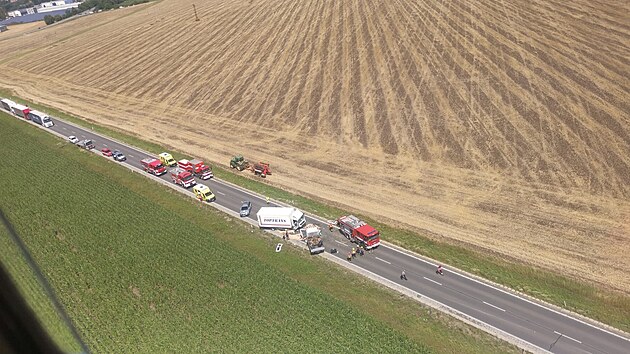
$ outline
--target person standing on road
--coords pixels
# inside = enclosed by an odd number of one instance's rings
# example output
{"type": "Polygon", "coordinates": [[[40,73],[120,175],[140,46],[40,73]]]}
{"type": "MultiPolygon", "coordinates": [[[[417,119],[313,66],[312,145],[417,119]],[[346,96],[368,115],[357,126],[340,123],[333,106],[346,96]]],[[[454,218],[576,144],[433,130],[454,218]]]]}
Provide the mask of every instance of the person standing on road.
{"type": "Polygon", "coordinates": [[[352,254],[349,252],[347,256],[347,260],[350,262],[352,259],[352,254]]]}
{"type": "Polygon", "coordinates": [[[438,267],[436,271],[437,274],[442,275],[443,275],[443,267],[440,265],[438,265],[438,267]]]}
{"type": "Polygon", "coordinates": [[[407,280],[406,273],[404,269],[403,269],[400,276],[401,280],[407,280]]]}
{"type": "Polygon", "coordinates": [[[268,197],[266,197],[266,204],[269,204],[270,202],[270,198],[268,197]]]}
{"type": "Polygon", "coordinates": [[[352,258],[355,258],[356,256],[356,250],[353,246],[351,253],[352,258]]]}

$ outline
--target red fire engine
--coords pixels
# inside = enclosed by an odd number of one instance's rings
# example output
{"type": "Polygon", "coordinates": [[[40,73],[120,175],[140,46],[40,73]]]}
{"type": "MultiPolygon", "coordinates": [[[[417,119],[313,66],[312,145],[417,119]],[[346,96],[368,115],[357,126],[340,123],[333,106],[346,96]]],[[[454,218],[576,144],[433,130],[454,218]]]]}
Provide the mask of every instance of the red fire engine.
{"type": "Polygon", "coordinates": [[[180,185],[185,188],[188,188],[196,184],[196,182],[192,174],[184,169],[178,167],[170,170],[171,180],[172,178],[173,183],[180,185]]]}
{"type": "Polygon", "coordinates": [[[178,161],[178,167],[182,168],[193,174],[201,179],[205,180],[209,179],[213,177],[212,169],[209,166],[205,165],[203,161],[198,159],[189,160],[185,159],[181,159],[183,160],[178,161]]]}
{"type": "Polygon", "coordinates": [[[161,175],[167,172],[165,167],[163,166],[159,160],[152,158],[147,158],[140,161],[144,170],[145,171],[151,174],[153,174],[157,176],[161,175]]]}
{"type": "Polygon", "coordinates": [[[368,249],[374,248],[380,246],[380,236],[379,231],[375,229],[363,221],[352,215],[340,217],[337,221],[337,225],[342,233],[350,240],[368,249]]]}

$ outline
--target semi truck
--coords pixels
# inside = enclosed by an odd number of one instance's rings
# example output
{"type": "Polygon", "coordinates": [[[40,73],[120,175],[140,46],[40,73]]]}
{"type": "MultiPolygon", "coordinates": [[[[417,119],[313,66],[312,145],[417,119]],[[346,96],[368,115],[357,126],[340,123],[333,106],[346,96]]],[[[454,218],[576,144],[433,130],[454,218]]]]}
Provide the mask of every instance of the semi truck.
{"type": "Polygon", "coordinates": [[[351,215],[340,217],[336,222],[337,225],[341,233],[352,242],[354,242],[367,249],[372,249],[378,247],[380,244],[380,232],[355,216],[351,215]]]}
{"type": "Polygon", "coordinates": [[[198,159],[189,160],[183,159],[178,161],[178,167],[182,168],[190,172],[201,179],[206,180],[212,178],[213,176],[212,170],[209,166],[205,165],[203,161],[198,159]]]}
{"type": "Polygon", "coordinates": [[[164,152],[159,154],[159,158],[161,162],[164,166],[167,166],[172,167],[177,166],[177,162],[176,161],[170,153],[164,152]]]}
{"type": "Polygon", "coordinates": [[[309,250],[310,254],[317,254],[325,251],[325,248],[323,242],[321,233],[321,229],[317,226],[313,224],[308,224],[305,228],[300,230],[300,233],[307,246],[309,250]]]}
{"type": "Polygon", "coordinates": [[[194,177],[191,173],[184,169],[178,167],[170,170],[171,181],[176,184],[180,185],[185,188],[188,188],[196,184],[194,177]]]}
{"type": "Polygon", "coordinates": [[[50,117],[46,114],[42,112],[34,110],[31,110],[28,114],[29,119],[33,122],[48,128],[53,126],[54,124],[50,117]]]}
{"type": "Polygon", "coordinates": [[[257,214],[258,223],[260,228],[289,229],[297,230],[303,227],[306,223],[306,221],[304,213],[297,209],[292,207],[261,207],[257,214]]]}
{"type": "Polygon", "coordinates": [[[15,104],[12,108],[14,114],[21,118],[25,119],[29,119],[30,108],[24,105],[19,104],[15,104]]]}
{"type": "Polygon", "coordinates": [[[193,191],[195,195],[200,201],[211,202],[215,201],[216,199],[215,195],[213,193],[210,189],[210,188],[205,185],[201,184],[198,184],[193,187],[193,191]]]}
{"type": "Polygon", "coordinates": [[[166,173],[166,169],[161,163],[159,160],[152,158],[146,158],[142,160],[141,159],[141,163],[143,168],[145,172],[158,176],[162,175],[166,173]]]}
{"type": "Polygon", "coordinates": [[[2,107],[4,109],[9,112],[14,113],[13,108],[13,107],[17,105],[14,101],[7,99],[2,99],[1,101],[0,99],[0,104],[2,107]]]}

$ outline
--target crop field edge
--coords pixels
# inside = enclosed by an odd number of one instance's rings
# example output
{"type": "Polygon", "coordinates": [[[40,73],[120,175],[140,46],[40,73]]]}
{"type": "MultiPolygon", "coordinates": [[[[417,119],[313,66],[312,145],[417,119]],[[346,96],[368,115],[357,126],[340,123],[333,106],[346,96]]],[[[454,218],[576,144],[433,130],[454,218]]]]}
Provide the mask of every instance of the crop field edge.
{"type": "MultiPolygon", "coordinates": [[[[565,310],[625,332],[630,332],[630,297],[617,291],[597,287],[591,284],[561,275],[527,264],[486,253],[482,250],[464,248],[468,245],[451,244],[402,228],[397,228],[355,213],[380,230],[384,240],[398,246],[457,268],[532,297],[537,300],[551,304],[565,310]]],[[[332,219],[339,215],[353,214],[336,206],[327,205],[325,201],[311,195],[305,196],[286,191],[245,174],[237,174],[224,165],[213,164],[212,168],[216,177],[252,191],[292,205],[312,214],[328,219],[332,219]]],[[[103,126],[77,117],[69,113],[44,105],[24,100],[16,96],[12,90],[2,87],[0,91],[0,95],[32,107],[73,123],[155,154],[169,150],[176,159],[191,157],[189,155],[173,149],[166,145],[166,149],[159,145],[119,131],[112,127],[103,126]]]]}
{"type": "MultiPolygon", "coordinates": [[[[414,328],[410,321],[418,325],[430,327],[424,333],[429,336],[432,331],[443,336],[442,341],[453,336],[460,338],[463,334],[467,338],[464,343],[459,339],[446,341],[463,343],[474,352],[499,352],[516,351],[515,347],[479,330],[432,309],[423,306],[381,285],[364,279],[349,271],[341,270],[335,265],[317,257],[308,256],[302,249],[290,248],[285,251],[295,254],[293,267],[284,267],[282,273],[293,281],[302,282],[304,286],[322,292],[359,310],[370,305],[354,305],[355,301],[360,300],[368,294],[369,303],[378,303],[390,309],[382,316],[372,318],[387,324],[402,335],[407,336],[431,351],[441,349],[432,346],[438,343],[434,340],[431,346],[425,344],[419,339],[423,334],[408,328],[414,328]],[[333,273],[339,275],[328,284],[333,273]],[[308,264],[319,271],[314,274],[308,264]],[[351,282],[351,287],[340,286],[351,282]],[[445,330],[444,325],[450,329],[445,330]]],[[[153,181],[146,183],[145,178],[102,158],[77,149],[69,149],[77,157],[77,162],[89,162],[86,168],[97,174],[108,174],[107,178],[114,183],[122,184],[125,188],[141,186],[141,192],[151,191],[153,203],[161,207],[167,206],[169,213],[176,213],[184,220],[200,226],[213,224],[198,214],[215,213],[219,219],[225,218],[223,213],[208,206],[201,206],[180,194],[153,181]]],[[[285,264],[272,252],[254,252],[262,248],[271,249],[276,239],[260,231],[260,242],[251,242],[251,236],[247,233],[236,238],[231,235],[219,238],[224,241],[228,240],[238,251],[248,253],[277,269],[279,264],[285,264]]],[[[231,226],[243,223],[238,219],[231,218],[228,222],[231,226]]],[[[31,126],[24,124],[25,130],[36,130],[31,126]]],[[[58,137],[50,136],[50,140],[59,141],[58,137]]],[[[8,115],[0,111],[0,118],[8,115]]],[[[42,130],[32,134],[46,134],[42,130]]],[[[65,142],[57,142],[58,147],[65,142]]]]}

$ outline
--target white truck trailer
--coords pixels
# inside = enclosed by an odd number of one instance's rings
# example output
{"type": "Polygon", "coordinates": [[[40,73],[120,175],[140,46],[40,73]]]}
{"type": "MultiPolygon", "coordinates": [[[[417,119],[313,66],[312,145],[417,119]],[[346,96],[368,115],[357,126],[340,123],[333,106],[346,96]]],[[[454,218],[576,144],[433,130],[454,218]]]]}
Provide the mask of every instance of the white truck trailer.
{"type": "Polygon", "coordinates": [[[13,113],[17,116],[24,119],[30,119],[28,115],[30,111],[30,108],[24,105],[19,104],[15,104],[12,108],[13,113]]]}
{"type": "Polygon", "coordinates": [[[296,230],[302,227],[306,224],[305,214],[296,208],[288,207],[261,207],[257,214],[257,218],[259,227],[263,228],[286,229],[291,229],[296,230]]]}
{"type": "Polygon", "coordinates": [[[14,107],[17,105],[14,101],[7,99],[2,99],[1,101],[0,99],[0,103],[3,109],[11,113],[14,113],[13,108],[14,107]]]}
{"type": "Polygon", "coordinates": [[[31,110],[28,114],[28,118],[33,122],[48,128],[48,127],[52,127],[54,124],[50,117],[46,114],[42,112],[31,110]]]}

